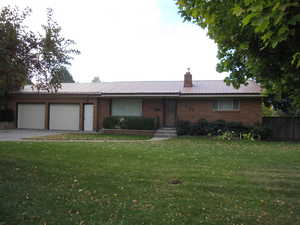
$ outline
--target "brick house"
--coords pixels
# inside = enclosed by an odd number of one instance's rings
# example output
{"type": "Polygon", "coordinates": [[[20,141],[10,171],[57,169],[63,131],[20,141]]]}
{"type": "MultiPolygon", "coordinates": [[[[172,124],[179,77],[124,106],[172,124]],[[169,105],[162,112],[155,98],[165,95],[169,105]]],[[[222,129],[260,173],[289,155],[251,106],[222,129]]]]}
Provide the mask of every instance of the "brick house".
{"type": "Polygon", "coordinates": [[[159,118],[161,127],[174,127],[177,120],[189,120],[194,122],[204,118],[210,121],[222,119],[228,121],[237,121],[246,124],[261,123],[261,88],[254,82],[249,82],[249,85],[235,89],[231,86],[227,86],[223,81],[218,80],[201,80],[193,81],[191,73],[187,72],[184,76],[184,81],[147,81],[125,82],[81,83],[65,83],[57,93],[39,92],[32,90],[31,86],[25,86],[22,90],[12,93],[9,97],[9,107],[16,112],[16,120],[12,127],[19,128],[63,130],[75,130],[96,131],[102,128],[104,118],[112,115],[123,116],[139,116],[159,118]]]}

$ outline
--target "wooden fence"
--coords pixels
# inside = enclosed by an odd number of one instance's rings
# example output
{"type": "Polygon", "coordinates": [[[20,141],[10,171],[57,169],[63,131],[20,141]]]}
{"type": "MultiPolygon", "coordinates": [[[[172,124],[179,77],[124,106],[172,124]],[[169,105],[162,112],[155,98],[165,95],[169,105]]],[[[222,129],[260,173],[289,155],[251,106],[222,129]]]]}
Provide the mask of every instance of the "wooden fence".
{"type": "Polygon", "coordinates": [[[300,141],[300,117],[293,117],[295,118],[287,117],[263,117],[263,125],[271,129],[272,131],[272,139],[275,140],[289,140],[300,141]]]}

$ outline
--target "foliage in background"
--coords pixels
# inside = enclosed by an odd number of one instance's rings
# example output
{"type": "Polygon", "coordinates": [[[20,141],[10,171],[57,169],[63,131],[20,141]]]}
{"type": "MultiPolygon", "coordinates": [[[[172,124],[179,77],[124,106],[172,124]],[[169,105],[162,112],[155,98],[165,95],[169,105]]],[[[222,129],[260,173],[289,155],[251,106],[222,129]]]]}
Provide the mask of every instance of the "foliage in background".
{"type": "Polygon", "coordinates": [[[32,79],[37,71],[38,65],[38,40],[37,36],[24,25],[24,21],[32,11],[28,8],[22,11],[17,8],[3,7],[0,11],[0,96],[5,96],[9,90],[17,89],[28,81],[32,79]]]}
{"type": "Polygon", "coordinates": [[[71,74],[65,66],[61,66],[58,70],[58,78],[61,83],[75,83],[75,82],[71,74]]]}
{"type": "Polygon", "coordinates": [[[100,76],[96,76],[92,79],[92,83],[100,83],[101,81],[99,77],[100,76]]]}
{"type": "Polygon", "coordinates": [[[80,54],[77,50],[70,47],[75,44],[73,40],[65,39],[61,34],[61,28],[53,19],[53,11],[48,8],[47,17],[47,24],[42,26],[45,34],[35,33],[25,26],[25,20],[31,15],[31,9],[27,8],[23,10],[7,6],[0,9],[0,89],[1,91],[0,96],[6,96],[9,91],[17,89],[30,82],[34,82],[33,86],[39,90],[56,91],[60,88],[61,76],[60,70],[62,66],[69,65],[73,54],[80,54]]]}
{"type": "Polygon", "coordinates": [[[218,54],[219,62],[216,69],[220,72],[230,72],[229,76],[224,80],[229,84],[233,84],[236,88],[241,84],[247,83],[248,80],[254,79],[263,86],[266,90],[268,98],[266,102],[273,104],[276,110],[281,109],[292,114],[295,109],[300,107],[300,2],[297,0],[280,0],[276,1],[262,0],[245,0],[237,1],[233,0],[219,1],[193,0],[176,0],[181,15],[185,20],[193,22],[208,30],[208,36],[216,42],[218,46],[218,54]]]}
{"type": "Polygon", "coordinates": [[[74,58],[70,55],[79,54],[79,51],[69,47],[76,43],[72,40],[64,38],[61,34],[61,28],[56,21],[53,20],[53,10],[48,8],[47,15],[47,25],[42,25],[45,35],[40,37],[40,52],[39,56],[40,68],[40,72],[37,76],[37,82],[34,86],[38,89],[41,89],[51,91],[57,91],[61,86],[61,81],[63,80],[63,76],[62,69],[63,65],[69,65],[71,60],[74,58]]]}
{"type": "Polygon", "coordinates": [[[144,130],[154,130],[158,128],[158,123],[156,119],[154,118],[149,118],[138,116],[109,116],[111,117],[106,117],[103,122],[103,127],[107,129],[125,129],[144,130]]]}
{"type": "Polygon", "coordinates": [[[262,116],[267,117],[276,117],[281,116],[280,112],[276,111],[272,105],[268,106],[266,106],[263,102],[262,105],[262,116]]]}
{"type": "Polygon", "coordinates": [[[189,121],[178,121],[176,128],[177,130],[177,134],[180,135],[204,136],[219,136],[225,140],[230,140],[234,138],[245,139],[249,140],[256,139],[263,140],[267,139],[271,137],[272,133],[270,129],[259,125],[255,126],[246,126],[239,122],[227,122],[223,120],[217,120],[212,122],[208,122],[208,121],[204,119],[200,119],[197,123],[192,123],[189,121]]]}

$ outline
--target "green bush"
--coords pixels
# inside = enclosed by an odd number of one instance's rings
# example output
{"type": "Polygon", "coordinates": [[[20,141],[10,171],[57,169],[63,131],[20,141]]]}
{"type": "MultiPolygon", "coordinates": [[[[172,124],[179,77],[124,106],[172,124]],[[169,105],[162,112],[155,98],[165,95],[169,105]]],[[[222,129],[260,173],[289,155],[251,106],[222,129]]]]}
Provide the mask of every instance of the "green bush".
{"type": "Polygon", "coordinates": [[[158,124],[156,119],[154,118],[150,118],[135,116],[111,116],[105,118],[103,124],[104,128],[109,129],[125,129],[144,130],[153,130],[158,128],[158,124]]]}
{"type": "Polygon", "coordinates": [[[178,121],[176,125],[177,136],[178,135],[191,135],[191,125],[190,121],[178,121]]]}
{"type": "Polygon", "coordinates": [[[226,122],[223,120],[218,120],[208,123],[208,129],[210,134],[214,136],[223,134],[223,133],[227,131],[226,122]]]}
{"type": "Polygon", "coordinates": [[[270,139],[272,136],[272,130],[269,128],[261,126],[255,126],[254,128],[253,126],[252,132],[255,139],[266,140],[270,139]]]}
{"type": "Polygon", "coordinates": [[[227,122],[223,120],[217,120],[209,123],[206,119],[201,119],[196,123],[192,123],[189,121],[178,121],[177,126],[177,134],[180,135],[206,136],[220,136],[221,139],[231,140],[232,139],[256,139],[265,140],[271,137],[272,133],[270,129],[262,126],[257,126],[253,127],[249,126],[246,126],[239,122],[227,122]]]}
{"type": "Polygon", "coordinates": [[[205,119],[201,119],[195,124],[191,125],[191,134],[197,136],[204,136],[208,135],[208,134],[210,131],[209,126],[209,122],[205,119]]]}
{"type": "Polygon", "coordinates": [[[120,124],[121,122],[120,123],[120,118],[118,117],[106,117],[103,122],[103,127],[107,129],[112,129],[121,128],[120,124]]]}
{"type": "Polygon", "coordinates": [[[14,111],[10,109],[2,109],[4,110],[0,110],[0,122],[10,122],[14,121],[14,111]]]}
{"type": "Polygon", "coordinates": [[[251,128],[251,127],[243,125],[241,122],[227,122],[226,124],[227,130],[234,131],[236,133],[246,133],[250,132],[251,128]]]}
{"type": "Polygon", "coordinates": [[[224,133],[218,136],[217,137],[221,140],[231,141],[232,140],[236,137],[236,135],[234,131],[225,131],[224,133]]]}

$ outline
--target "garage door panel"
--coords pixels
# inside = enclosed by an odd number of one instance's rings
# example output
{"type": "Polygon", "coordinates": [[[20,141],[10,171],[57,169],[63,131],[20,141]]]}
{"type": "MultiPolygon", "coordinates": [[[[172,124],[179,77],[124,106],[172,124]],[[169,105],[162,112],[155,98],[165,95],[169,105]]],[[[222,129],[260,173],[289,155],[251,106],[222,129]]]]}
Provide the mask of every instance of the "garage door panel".
{"type": "Polygon", "coordinates": [[[49,129],[54,130],[79,130],[79,114],[80,109],[79,104],[50,104],[50,113],[49,129]]]}
{"type": "Polygon", "coordinates": [[[18,104],[18,121],[17,128],[34,129],[45,129],[45,105],[43,104],[18,104]]]}

